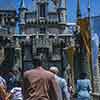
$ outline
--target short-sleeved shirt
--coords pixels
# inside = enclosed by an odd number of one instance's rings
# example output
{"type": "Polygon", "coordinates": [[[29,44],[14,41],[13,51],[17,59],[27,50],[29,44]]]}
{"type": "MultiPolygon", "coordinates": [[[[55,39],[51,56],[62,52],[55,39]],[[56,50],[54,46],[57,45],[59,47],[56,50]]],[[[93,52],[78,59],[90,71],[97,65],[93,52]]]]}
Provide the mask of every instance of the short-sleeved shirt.
{"type": "MultiPolygon", "coordinates": [[[[81,80],[77,80],[77,88],[78,94],[78,98],[88,98],[90,100],[90,91],[92,90],[91,85],[91,83],[89,79],[79,79],[81,80]]],[[[82,99],[77,99],[80,100],[82,99]]]]}
{"type": "Polygon", "coordinates": [[[47,71],[41,67],[37,67],[36,69],[27,71],[24,73],[24,86],[23,88],[24,100],[58,100],[59,95],[58,90],[57,83],[55,79],[54,74],[50,73],[52,72],[47,71]]]}
{"type": "Polygon", "coordinates": [[[70,93],[68,92],[68,88],[67,83],[65,79],[60,77],[56,75],[55,76],[55,77],[61,89],[62,95],[64,98],[65,96],[65,100],[70,100],[70,93]]]}

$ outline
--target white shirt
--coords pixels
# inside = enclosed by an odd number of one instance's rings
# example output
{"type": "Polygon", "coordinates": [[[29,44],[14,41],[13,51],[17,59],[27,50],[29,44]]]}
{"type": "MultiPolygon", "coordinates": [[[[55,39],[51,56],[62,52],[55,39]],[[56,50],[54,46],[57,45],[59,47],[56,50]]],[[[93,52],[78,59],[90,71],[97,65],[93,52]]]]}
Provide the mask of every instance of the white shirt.
{"type": "Polygon", "coordinates": [[[65,100],[70,100],[70,93],[68,92],[68,88],[66,80],[56,75],[55,74],[55,78],[58,83],[60,87],[62,92],[62,96],[65,95],[65,100]]]}
{"type": "Polygon", "coordinates": [[[4,78],[0,76],[0,85],[4,86],[6,89],[6,82],[4,78]]]}
{"type": "Polygon", "coordinates": [[[12,95],[12,100],[23,100],[22,92],[22,88],[20,87],[15,87],[10,91],[12,95]]]}

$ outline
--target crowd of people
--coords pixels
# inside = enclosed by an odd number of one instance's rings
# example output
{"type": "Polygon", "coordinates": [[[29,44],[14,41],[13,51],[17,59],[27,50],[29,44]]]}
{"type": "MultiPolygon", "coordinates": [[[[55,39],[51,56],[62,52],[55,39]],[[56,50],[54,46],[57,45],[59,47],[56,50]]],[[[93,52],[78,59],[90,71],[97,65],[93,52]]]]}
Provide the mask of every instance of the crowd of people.
{"type": "MultiPolygon", "coordinates": [[[[28,70],[23,73],[23,81],[20,81],[16,80],[16,72],[11,72],[10,71],[9,76],[5,75],[1,76],[3,75],[1,73],[0,80],[0,100],[73,100],[72,98],[72,94],[70,88],[68,86],[68,82],[63,78],[58,75],[59,71],[57,67],[55,66],[51,66],[48,70],[44,69],[43,65],[42,64],[42,60],[37,57],[37,58],[34,59],[34,63],[35,63],[34,69],[32,69],[28,70]]],[[[91,100],[90,96],[91,90],[92,92],[91,84],[90,80],[86,78],[86,73],[82,73],[80,74],[80,78],[81,79],[77,80],[77,100],[91,100]]]]}
{"type": "Polygon", "coordinates": [[[17,69],[13,69],[8,72],[4,72],[0,71],[0,100],[23,100],[22,91],[21,82],[17,80],[17,77],[16,77],[18,73],[19,73],[17,69]]]}

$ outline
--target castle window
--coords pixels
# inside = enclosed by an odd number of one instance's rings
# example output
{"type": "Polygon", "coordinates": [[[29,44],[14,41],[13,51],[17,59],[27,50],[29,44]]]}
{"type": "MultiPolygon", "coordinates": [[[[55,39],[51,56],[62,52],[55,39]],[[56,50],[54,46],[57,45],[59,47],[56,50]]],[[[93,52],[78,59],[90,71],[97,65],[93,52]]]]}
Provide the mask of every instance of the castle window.
{"type": "Polygon", "coordinates": [[[45,33],[46,32],[46,28],[40,28],[40,33],[45,33]]]}
{"type": "Polygon", "coordinates": [[[40,17],[46,17],[46,9],[45,4],[40,4],[40,17]]]}
{"type": "Polygon", "coordinates": [[[0,25],[2,21],[2,15],[0,15],[0,25]]]}

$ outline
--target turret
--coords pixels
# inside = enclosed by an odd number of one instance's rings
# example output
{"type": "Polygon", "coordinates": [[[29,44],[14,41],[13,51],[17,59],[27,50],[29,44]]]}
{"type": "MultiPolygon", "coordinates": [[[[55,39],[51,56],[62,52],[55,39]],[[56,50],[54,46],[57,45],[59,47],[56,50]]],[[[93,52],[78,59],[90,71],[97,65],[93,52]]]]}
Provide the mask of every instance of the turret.
{"type": "Polygon", "coordinates": [[[24,0],[20,0],[21,2],[20,1],[19,14],[19,26],[20,34],[24,33],[25,20],[25,13],[27,9],[25,6],[25,4],[24,0]]]}
{"type": "MultiPolygon", "coordinates": [[[[37,18],[39,21],[40,22],[45,22],[47,20],[48,12],[48,0],[37,0],[36,4],[37,2],[37,18]]],[[[46,33],[46,27],[42,26],[44,27],[40,27],[40,33],[46,33]]]]}
{"type": "Polygon", "coordinates": [[[46,18],[48,13],[48,0],[37,0],[37,14],[38,12],[37,16],[39,19],[44,18],[46,18]]]}
{"type": "Polygon", "coordinates": [[[61,2],[59,2],[59,5],[57,10],[58,12],[59,22],[66,23],[66,16],[67,18],[66,13],[67,9],[66,8],[66,0],[61,0],[61,2]]]}

